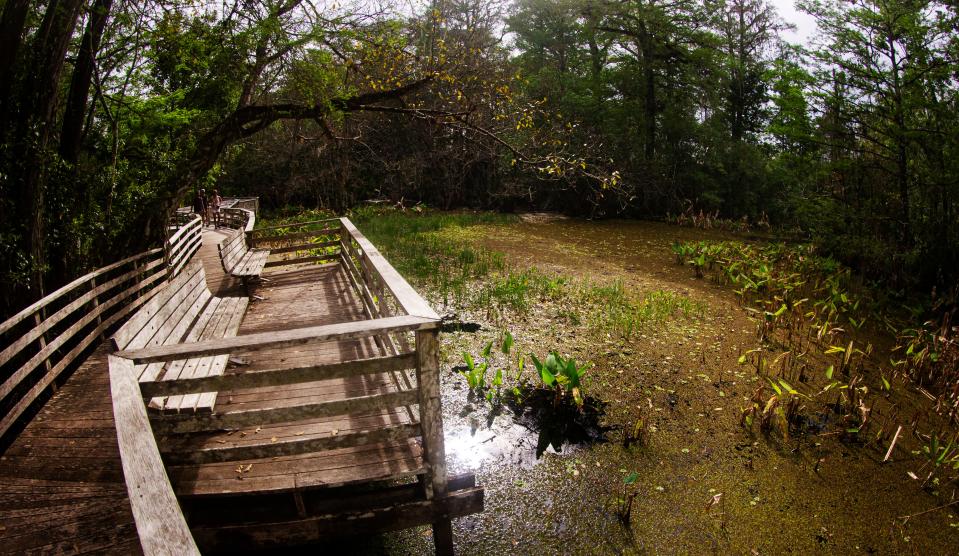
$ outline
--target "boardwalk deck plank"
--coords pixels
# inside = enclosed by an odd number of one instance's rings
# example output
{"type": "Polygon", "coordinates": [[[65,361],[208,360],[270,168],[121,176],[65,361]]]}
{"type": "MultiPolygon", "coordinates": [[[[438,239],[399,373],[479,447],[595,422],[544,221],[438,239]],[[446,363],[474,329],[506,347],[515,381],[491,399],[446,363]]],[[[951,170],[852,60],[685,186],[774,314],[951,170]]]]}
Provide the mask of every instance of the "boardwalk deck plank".
{"type": "MultiPolygon", "coordinates": [[[[0,552],[112,553],[135,554],[141,551],[124,481],[114,423],[107,360],[108,346],[104,344],[78,369],[0,457],[0,552]]],[[[335,446],[325,451],[232,461],[168,465],[168,472],[175,494],[189,500],[215,500],[251,492],[278,493],[419,476],[428,472],[420,439],[386,434],[380,441],[352,446],[335,446]]],[[[338,264],[325,264],[264,273],[266,280],[256,285],[249,305],[235,314],[229,326],[239,325],[238,337],[368,320],[363,301],[353,288],[344,268],[338,264]]],[[[224,449],[242,450],[251,455],[261,446],[317,442],[376,431],[392,431],[415,424],[414,414],[402,407],[382,409],[372,407],[351,413],[244,426],[237,430],[214,430],[185,436],[161,432],[174,430],[158,425],[170,417],[155,413],[160,451],[178,453],[224,449]]],[[[347,376],[343,373],[305,382],[219,390],[212,410],[215,414],[305,406],[398,392],[398,381],[390,372],[376,371],[347,376]]],[[[357,338],[231,351],[225,375],[266,372],[280,368],[315,367],[393,355],[375,337],[357,338]]],[[[206,229],[197,258],[204,264],[208,289],[217,297],[243,296],[246,291],[241,281],[224,274],[216,247],[226,234],[206,229]]],[[[156,381],[197,373],[174,362],[156,381]]],[[[202,317],[198,308],[185,313],[187,318],[202,317]]],[[[221,366],[226,355],[207,357],[221,366]]],[[[409,379],[415,365],[404,371],[409,379]]]]}

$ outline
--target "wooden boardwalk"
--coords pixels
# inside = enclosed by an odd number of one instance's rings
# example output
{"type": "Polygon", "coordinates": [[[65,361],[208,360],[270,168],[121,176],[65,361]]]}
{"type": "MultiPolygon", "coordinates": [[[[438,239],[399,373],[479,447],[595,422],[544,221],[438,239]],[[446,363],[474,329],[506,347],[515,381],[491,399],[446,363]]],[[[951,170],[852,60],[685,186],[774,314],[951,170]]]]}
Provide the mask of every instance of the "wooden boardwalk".
{"type": "Polygon", "coordinates": [[[107,348],[105,342],[79,368],[27,426],[0,459],[0,553],[136,554],[141,551],[127,495],[114,426],[110,388],[106,357],[107,348]]]}
{"type": "MultiPolygon", "coordinates": [[[[0,458],[0,553],[136,554],[140,552],[140,544],[131,512],[122,470],[114,423],[107,362],[108,342],[103,342],[73,374],[23,430],[0,458]]],[[[242,284],[223,273],[215,245],[225,237],[224,232],[207,229],[203,234],[203,244],[196,256],[203,260],[209,288],[217,295],[239,295],[243,292],[242,284]]]]}
{"type": "MultiPolygon", "coordinates": [[[[0,459],[0,550],[4,553],[46,552],[131,554],[141,551],[129,505],[117,443],[106,358],[109,344],[103,343],[80,367],[27,426],[0,459]]],[[[330,324],[364,318],[362,308],[336,264],[331,266],[279,273],[257,293],[266,298],[250,307],[240,334],[316,324],[330,324]]],[[[223,231],[206,229],[203,234],[203,244],[196,256],[204,263],[209,290],[219,296],[242,295],[243,285],[223,272],[216,246],[226,235],[223,231]]],[[[174,480],[217,478],[205,483],[209,491],[222,479],[224,491],[237,482],[235,466],[220,464],[201,469],[175,468],[174,480]]],[[[282,466],[291,458],[277,459],[271,470],[261,464],[244,479],[244,487],[256,485],[282,485],[292,481],[293,475],[283,476],[282,466]]],[[[227,392],[220,398],[228,405],[248,407],[276,400],[276,387],[251,398],[249,392],[235,399],[227,392]]],[[[328,355],[364,354],[368,346],[354,340],[347,345],[325,348],[328,355]]],[[[266,368],[266,362],[285,355],[263,352],[253,357],[249,369],[266,368]]],[[[335,426],[346,430],[349,424],[318,421],[308,432],[314,436],[335,426]]],[[[291,434],[278,426],[262,431],[266,438],[291,434]]],[[[300,385],[303,396],[315,395],[307,385],[300,385]]]]}
{"type": "MultiPolygon", "coordinates": [[[[315,368],[334,372],[310,380],[252,387],[241,376],[241,389],[220,388],[211,416],[174,415],[168,423],[154,422],[156,439],[166,463],[166,473],[199,548],[248,549],[247,539],[263,541],[263,546],[286,542],[313,542],[318,536],[363,531],[359,521],[369,521],[374,531],[432,522],[443,537],[442,552],[452,551],[448,517],[477,511],[483,497],[470,478],[451,479],[449,489],[468,489],[448,499],[441,431],[420,417],[422,399],[438,400],[437,368],[425,368],[433,377],[420,387],[412,385],[419,355],[409,344],[414,334],[398,331],[337,336],[329,340],[267,346],[248,342],[250,350],[232,349],[223,384],[234,384],[229,375],[315,374],[315,368]],[[370,514],[362,496],[345,502],[340,493],[351,485],[388,484],[395,484],[376,498],[395,501],[370,514]],[[264,536],[250,521],[287,521],[286,534],[264,536]],[[430,464],[423,439],[437,439],[439,464],[430,464]],[[345,517],[346,528],[329,518],[351,508],[366,520],[345,517]],[[274,416],[263,423],[248,420],[259,414],[274,416]],[[216,420],[224,418],[240,426],[219,427],[216,420]],[[225,452],[249,454],[245,457],[217,457],[225,452]],[[182,435],[181,427],[200,432],[182,435]],[[323,448],[303,451],[304,444],[323,448]],[[303,410],[316,416],[303,419],[303,410]]],[[[115,424],[116,392],[112,393],[106,341],[89,356],[18,435],[0,459],[0,553],[141,553],[142,529],[139,538],[128,495],[115,424]]],[[[253,296],[236,336],[268,341],[285,333],[347,323],[391,321],[384,299],[385,285],[395,289],[394,274],[373,280],[375,249],[368,244],[353,255],[359,270],[342,254],[337,262],[269,272],[252,289],[253,296]]],[[[203,262],[208,290],[216,297],[244,296],[248,290],[241,281],[224,273],[216,246],[227,234],[207,228],[195,258],[203,262]]],[[[403,281],[401,297],[417,313],[433,313],[403,281]]],[[[426,334],[423,347],[435,355],[436,343],[426,334]]],[[[345,239],[342,249],[355,249],[345,239]]],[[[438,416],[438,404],[428,410],[438,416]]],[[[177,259],[179,269],[188,259],[177,259]]]]}
{"type": "MultiPolygon", "coordinates": [[[[317,486],[333,486],[421,473],[423,466],[418,445],[412,439],[392,443],[367,445],[306,454],[170,467],[169,472],[175,492],[182,497],[254,492],[285,492],[317,486]]],[[[251,304],[239,331],[239,336],[364,320],[363,306],[351,287],[341,265],[331,264],[263,275],[270,281],[255,288],[254,294],[262,299],[251,304]]],[[[196,450],[223,447],[246,447],[335,436],[411,423],[411,414],[402,409],[388,408],[362,413],[250,426],[242,429],[195,434],[183,439],[172,439],[166,446],[171,451],[196,450]]],[[[388,373],[378,373],[286,385],[219,392],[215,409],[218,413],[299,407],[397,391],[397,378],[388,373]]],[[[263,372],[283,366],[322,365],[386,355],[370,338],[315,343],[304,346],[272,348],[231,354],[235,363],[226,372],[263,372]]]]}

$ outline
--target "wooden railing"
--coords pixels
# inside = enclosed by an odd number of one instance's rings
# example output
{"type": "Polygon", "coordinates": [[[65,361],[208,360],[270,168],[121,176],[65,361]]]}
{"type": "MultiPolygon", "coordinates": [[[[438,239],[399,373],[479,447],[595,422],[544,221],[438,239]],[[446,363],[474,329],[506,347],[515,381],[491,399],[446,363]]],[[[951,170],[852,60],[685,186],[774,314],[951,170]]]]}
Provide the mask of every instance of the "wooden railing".
{"type": "MultiPolygon", "coordinates": [[[[447,495],[448,487],[440,403],[438,316],[348,219],[344,218],[253,230],[249,235],[252,244],[283,250],[277,243],[292,243],[284,253],[323,250],[323,254],[307,254],[285,261],[339,260],[361,298],[368,318],[364,320],[116,352],[111,358],[111,383],[123,383],[114,389],[114,402],[123,467],[144,553],[192,552],[196,550],[166,474],[161,472],[163,463],[202,463],[287,456],[418,436],[422,437],[424,466],[429,480],[425,483],[427,500],[443,500],[447,495]],[[395,391],[300,406],[195,414],[159,415],[151,422],[147,417],[145,402],[153,397],[282,385],[383,372],[392,373],[395,391]],[[380,348],[380,356],[320,365],[295,366],[291,362],[268,371],[240,372],[208,377],[150,381],[137,384],[132,366],[357,338],[372,338],[380,348]],[[319,438],[296,437],[273,443],[246,447],[223,446],[185,452],[166,444],[168,435],[196,432],[348,414],[389,407],[405,407],[411,412],[409,424],[319,438]],[[142,436],[154,437],[154,432],[161,434],[160,444],[143,441],[142,436]],[[168,544],[172,538],[181,544],[168,544]]],[[[439,552],[452,551],[448,517],[434,523],[439,552]]]]}
{"type": "Polygon", "coordinates": [[[165,241],[165,249],[167,265],[170,270],[170,278],[176,276],[190,260],[199,249],[202,243],[202,221],[200,217],[194,214],[165,241]]]}
{"type": "Polygon", "coordinates": [[[221,204],[221,208],[230,208],[245,209],[257,214],[259,213],[259,202],[258,197],[242,197],[238,198],[224,198],[221,204]]]}
{"type": "MultiPolygon", "coordinates": [[[[399,314],[425,319],[435,326],[415,331],[416,376],[419,393],[419,411],[424,452],[430,479],[426,492],[429,498],[442,498],[447,494],[448,486],[442,420],[439,368],[439,317],[426,300],[422,298],[348,218],[341,218],[341,262],[355,289],[363,300],[366,313],[373,321],[393,318],[399,314]]],[[[385,332],[375,336],[376,342],[388,353],[399,354],[410,350],[406,333],[385,332]]],[[[438,552],[452,553],[452,538],[449,521],[440,520],[434,523],[434,534],[438,552]]],[[[401,378],[406,378],[405,373],[395,373],[401,378]]]]}
{"type": "Polygon", "coordinates": [[[21,311],[0,325],[0,437],[4,437],[21,416],[55,390],[59,379],[75,369],[99,340],[163,287],[165,279],[178,273],[199,247],[200,239],[199,217],[195,218],[175,232],[165,244],[165,248],[157,248],[125,259],[83,275],[21,311]]]}
{"type": "Polygon", "coordinates": [[[240,229],[248,232],[252,231],[255,225],[256,217],[256,213],[252,210],[244,208],[231,207],[220,208],[220,225],[234,229],[240,229]]]}
{"type": "Polygon", "coordinates": [[[300,264],[339,261],[341,232],[338,219],[324,219],[306,222],[271,226],[248,230],[247,243],[251,248],[268,249],[270,253],[270,259],[266,266],[270,267],[300,264]]]}

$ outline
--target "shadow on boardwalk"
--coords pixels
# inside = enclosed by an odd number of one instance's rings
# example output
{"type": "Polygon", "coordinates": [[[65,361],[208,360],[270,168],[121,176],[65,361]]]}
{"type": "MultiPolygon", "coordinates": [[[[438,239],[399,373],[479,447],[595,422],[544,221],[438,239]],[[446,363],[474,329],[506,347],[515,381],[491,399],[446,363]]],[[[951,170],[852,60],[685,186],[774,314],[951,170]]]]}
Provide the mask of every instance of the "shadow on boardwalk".
{"type": "MultiPolygon", "coordinates": [[[[0,457],[0,553],[82,553],[135,554],[141,551],[126,491],[115,431],[107,363],[108,343],[103,342],[52,397],[0,457]]],[[[223,273],[215,246],[226,235],[219,231],[205,230],[203,237],[203,245],[197,255],[204,263],[210,288],[217,295],[236,295],[242,292],[242,285],[223,273]]]]}

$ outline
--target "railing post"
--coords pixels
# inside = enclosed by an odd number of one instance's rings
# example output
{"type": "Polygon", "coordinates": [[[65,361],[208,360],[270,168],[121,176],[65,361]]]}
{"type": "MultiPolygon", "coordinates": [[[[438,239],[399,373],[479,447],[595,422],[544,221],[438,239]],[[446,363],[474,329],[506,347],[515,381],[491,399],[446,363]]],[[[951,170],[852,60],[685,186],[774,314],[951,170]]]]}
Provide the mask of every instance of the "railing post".
{"type": "MultiPolygon", "coordinates": [[[[434,500],[445,498],[448,489],[442,421],[441,397],[439,369],[439,350],[438,329],[416,331],[416,341],[417,381],[419,393],[420,415],[424,453],[428,468],[427,497],[434,500]]],[[[437,554],[453,554],[453,545],[451,523],[448,515],[438,515],[432,525],[435,545],[437,554]]]]}
{"type": "MultiPolygon", "coordinates": [[[[96,322],[98,331],[102,325],[102,316],[99,310],[99,294],[95,294],[92,300],[92,305],[93,309],[96,313],[96,322]]],[[[93,291],[97,289],[97,281],[95,276],[90,279],[90,290],[93,291]]],[[[105,335],[101,329],[98,335],[101,341],[103,340],[105,335]]]]}
{"type": "MultiPolygon", "coordinates": [[[[36,326],[39,327],[42,323],[45,317],[45,309],[41,307],[34,315],[34,321],[36,326]]],[[[41,351],[45,349],[47,345],[47,333],[43,332],[38,338],[41,351]]],[[[52,369],[52,365],[48,354],[48,356],[44,358],[44,366],[47,373],[50,373],[52,369]]],[[[50,383],[51,392],[56,393],[58,389],[55,381],[50,383]]]]}
{"type": "Polygon", "coordinates": [[[172,245],[169,236],[164,240],[164,249],[163,253],[164,263],[163,267],[166,274],[166,280],[170,280],[173,278],[172,274],[171,255],[172,245]]]}

